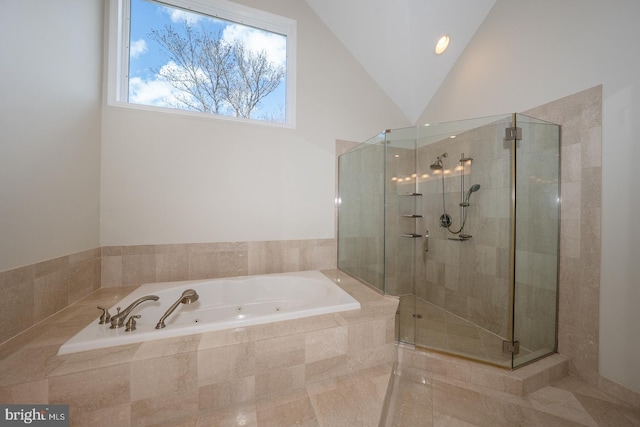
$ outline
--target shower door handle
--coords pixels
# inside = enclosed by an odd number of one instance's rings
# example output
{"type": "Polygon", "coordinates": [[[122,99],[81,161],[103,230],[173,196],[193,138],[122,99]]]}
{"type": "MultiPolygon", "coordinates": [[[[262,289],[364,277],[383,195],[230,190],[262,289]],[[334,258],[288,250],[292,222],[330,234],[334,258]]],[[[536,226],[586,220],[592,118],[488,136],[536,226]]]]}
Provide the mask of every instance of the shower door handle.
{"type": "Polygon", "coordinates": [[[425,238],[425,242],[424,246],[425,248],[425,252],[428,252],[429,250],[429,230],[426,230],[424,237],[425,238]]]}

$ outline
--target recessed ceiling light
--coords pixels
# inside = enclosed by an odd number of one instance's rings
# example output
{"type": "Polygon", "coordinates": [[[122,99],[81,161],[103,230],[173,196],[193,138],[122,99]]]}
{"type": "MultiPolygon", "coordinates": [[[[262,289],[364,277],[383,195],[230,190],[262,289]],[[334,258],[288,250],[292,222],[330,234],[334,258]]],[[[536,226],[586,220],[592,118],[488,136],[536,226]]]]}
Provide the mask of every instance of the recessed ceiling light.
{"type": "Polygon", "coordinates": [[[443,53],[447,48],[450,40],[448,35],[443,35],[438,41],[436,44],[435,49],[435,53],[439,55],[443,53]]]}

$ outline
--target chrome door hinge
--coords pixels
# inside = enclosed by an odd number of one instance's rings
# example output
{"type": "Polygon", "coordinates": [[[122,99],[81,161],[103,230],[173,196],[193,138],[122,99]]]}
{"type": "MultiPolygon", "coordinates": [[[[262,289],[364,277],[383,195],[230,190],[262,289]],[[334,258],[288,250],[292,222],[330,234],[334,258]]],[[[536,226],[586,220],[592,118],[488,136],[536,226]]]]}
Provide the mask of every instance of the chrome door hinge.
{"type": "Polygon", "coordinates": [[[517,141],[522,140],[522,128],[516,127],[507,127],[509,128],[505,128],[505,141],[512,141],[516,140],[517,141]]]}
{"type": "Polygon", "coordinates": [[[520,346],[520,345],[519,341],[512,341],[514,342],[504,340],[503,343],[503,353],[508,354],[519,354],[520,346]]]}

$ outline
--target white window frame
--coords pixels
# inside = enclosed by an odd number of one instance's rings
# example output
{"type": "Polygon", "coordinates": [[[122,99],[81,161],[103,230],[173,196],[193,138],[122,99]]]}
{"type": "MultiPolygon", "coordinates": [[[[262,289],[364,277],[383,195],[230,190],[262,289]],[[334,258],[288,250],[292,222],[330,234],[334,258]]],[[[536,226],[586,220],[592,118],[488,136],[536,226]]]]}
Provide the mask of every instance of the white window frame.
{"type": "Polygon", "coordinates": [[[204,14],[286,36],[286,91],[285,122],[281,123],[264,120],[250,119],[184,110],[128,103],[129,40],[130,0],[109,0],[108,25],[109,30],[108,43],[108,54],[107,105],[112,106],[177,114],[190,115],[242,122],[290,128],[295,128],[296,94],[296,21],[291,19],[224,0],[154,0],[160,3],[204,14]]]}

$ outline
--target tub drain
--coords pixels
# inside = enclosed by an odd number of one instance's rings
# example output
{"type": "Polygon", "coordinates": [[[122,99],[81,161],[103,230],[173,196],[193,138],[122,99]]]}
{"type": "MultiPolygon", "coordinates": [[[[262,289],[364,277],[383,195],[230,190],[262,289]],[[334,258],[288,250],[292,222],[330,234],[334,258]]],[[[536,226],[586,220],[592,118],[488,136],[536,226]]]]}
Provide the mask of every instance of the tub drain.
{"type": "Polygon", "coordinates": [[[236,309],[237,312],[241,312],[243,310],[242,306],[237,306],[236,309]]]}
{"type": "Polygon", "coordinates": [[[275,310],[277,312],[281,311],[280,310],[280,307],[276,307],[275,310]]]}

